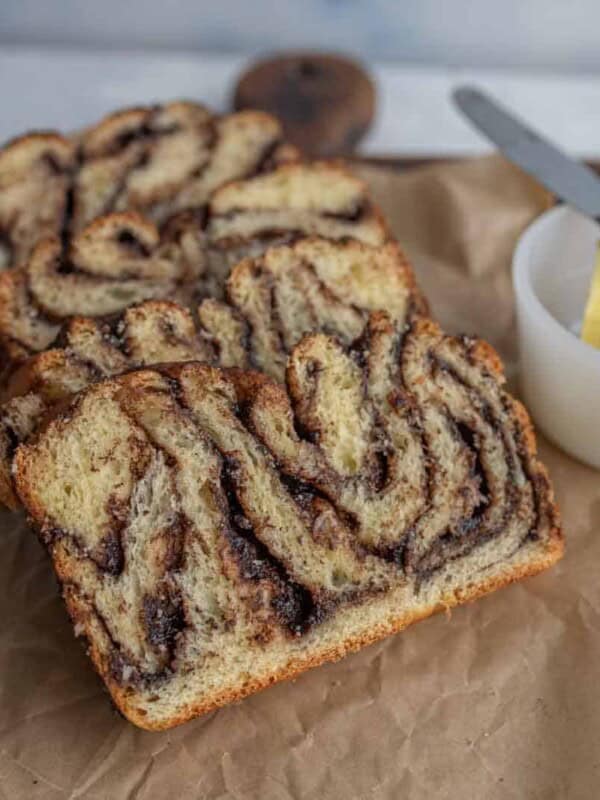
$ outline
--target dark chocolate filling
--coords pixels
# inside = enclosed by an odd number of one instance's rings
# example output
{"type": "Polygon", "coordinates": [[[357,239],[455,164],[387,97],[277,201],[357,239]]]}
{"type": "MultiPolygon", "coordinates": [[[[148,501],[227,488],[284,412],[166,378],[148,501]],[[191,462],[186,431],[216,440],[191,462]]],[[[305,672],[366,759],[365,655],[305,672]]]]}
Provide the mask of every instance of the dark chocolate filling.
{"type": "Polygon", "coordinates": [[[274,156],[279,146],[283,143],[281,137],[276,137],[266,145],[262,153],[254,166],[254,168],[248,171],[245,177],[250,177],[255,174],[262,174],[272,171],[277,165],[274,159],[274,156]]]}
{"type": "Polygon", "coordinates": [[[322,217],[349,222],[358,222],[366,216],[369,209],[369,204],[367,200],[361,199],[352,206],[347,209],[331,212],[326,211],[321,213],[322,217]]]}
{"type": "Polygon", "coordinates": [[[7,441],[7,459],[12,460],[17,448],[21,443],[20,438],[12,426],[6,419],[0,419],[0,423],[1,429],[4,433],[7,441]]]}
{"type": "Polygon", "coordinates": [[[117,529],[111,530],[90,557],[103,571],[110,575],[115,577],[121,574],[123,570],[125,562],[123,549],[121,541],[122,525],[117,529]]]}
{"type": "Polygon", "coordinates": [[[75,205],[75,197],[73,184],[71,179],[68,186],[65,199],[65,203],[60,233],[60,236],[63,252],[66,252],[68,247],[71,230],[73,216],[75,205]]]}
{"type": "Polygon", "coordinates": [[[185,620],[180,600],[174,600],[166,590],[163,595],[145,595],[142,602],[144,626],[147,632],[148,640],[153,647],[169,653],[169,662],[174,656],[177,637],[185,626],[185,620]]]}
{"type": "Polygon", "coordinates": [[[266,580],[272,584],[274,591],[272,602],[273,610],[280,623],[289,629],[294,636],[302,635],[314,624],[322,619],[323,613],[309,591],[291,578],[285,567],[268,549],[255,534],[252,525],[245,515],[236,493],[236,478],[237,466],[231,458],[224,457],[222,481],[228,508],[229,525],[226,534],[238,561],[242,578],[254,581],[266,580]]]}
{"type": "Polygon", "coordinates": [[[142,242],[132,230],[124,228],[117,234],[117,241],[122,248],[133,256],[146,258],[150,256],[150,251],[146,245],[142,242]]]}
{"type": "Polygon", "coordinates": [[[478,483],[481,499],[478,505],[474,510],[471,520],[479,519],[491,502],[491,495],[490,488],[486,472],[483,465],[479,446],[477,443],[477,434],[463,422],[457,421],[456,428],[461,438],[465,444],[474,455],[474,460],[473,473],[478,483]]]}

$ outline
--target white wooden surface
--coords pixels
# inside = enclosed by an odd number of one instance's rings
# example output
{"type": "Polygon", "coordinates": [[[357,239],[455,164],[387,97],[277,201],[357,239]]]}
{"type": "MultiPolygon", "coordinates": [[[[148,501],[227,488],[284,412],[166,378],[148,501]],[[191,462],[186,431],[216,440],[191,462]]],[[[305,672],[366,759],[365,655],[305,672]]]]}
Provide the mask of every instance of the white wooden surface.
{"type": "MultiPolygon", "coordinates": [[[[247,59],[180,52],[73,51],[24,47],[0,47],[0,95],[2,102],[0,121],[0,141],[35,127],[71,129],[87,124],[118,106],[165,100],[176,97],[199,99],[218,109],[227,109],[232,85],[247,59]]],[[[487,89],[576,156],[600,157],[600,75],[568,75],[475,69],[471,70],[412,67],[374,64],[372,68],[379,89],[379,114],[377,122],[363,146],[363,152],[404,155],[484,153],[489,147],[455,111],[449,98],[452,87],[465,82],[474,83],[487,89]]]]}

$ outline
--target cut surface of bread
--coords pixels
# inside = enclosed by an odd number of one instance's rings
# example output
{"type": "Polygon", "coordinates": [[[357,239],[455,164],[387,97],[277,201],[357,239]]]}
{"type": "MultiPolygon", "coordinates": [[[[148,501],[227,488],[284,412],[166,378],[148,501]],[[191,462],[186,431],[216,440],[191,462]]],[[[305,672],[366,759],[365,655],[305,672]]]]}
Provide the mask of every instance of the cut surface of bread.
{"type": "Polygon", "coordinates": [[[0,273],[0,348],[3,341],[8,363],[18,363],[29,354],[46,349],[57,335],[62,321],[76,315],[104,316],[116,313],[133,304],[154,297],[185,297],[185,287],[193,281],[194,271],[180,249],[161,244],[159,232],[153,223],[134,212],[122,212],[100,217],[72,238],[66,250],[58,237],[48,237],[36,245],[25,267],[0,273]]]}
{"type": "Polygon", "coordinates": [[[83,392],[30,443],[18,448],[13,469],[19,496],[51,555],[76,632],[86,637],[93,662],[123,715],[147,730],[167,728],[364,645],[427,616],[544,569],[560,558],[563,545],[550,482],[536,455],[533,433],[525,410],[504,391],[500,362],[490,347],[474,339],[445,337],[433,322],[421,319],[400,326],[382,311],[372,313],[361,337],[349,345],[326,333],[309,334],[290,352],[285,387],[256,372],[190,363],[149,368],[97,383],[83,392]]]}
{"type": "Polygon", "coordinates": [[[310,237],[291,244],[271,247],[262,255],[244,259],[233,268],[225,285],[226,301],[204,300],[198,308],[199,319],[205,331],[211,335],[218,350],[220,365],[257,369],[280,381],[284,380],[287,355],[303,334],[314,331],[334,333],[347,346],[361,335],[370,312],[384,310],[400,325],[427,312],[427,305],[415,283],[411,267],[397,244],[391,242],[376,248],[354,240],[335,242],[317,237],[310,237]]]}
{"type": "Polygon", "coordinates": [[[151,300],[131,307],[111,320],[75,317],[65,324],[53,348],[31,357],[14,373],[5,393],[7,399],[0,406],[0,504],[15,510],[18,504],[11,478],[12,457],[18,445],[32,435],[42,420],[58,405],[62,404],[75,393],[98,380],[133,368],[155,363],[196,360],[211,362],[215,361],[215,348],[212,342],[198,330],[189,311],[173,302],[162,300],[151,300]]]}
{"type": "MultiPolygon", "coordinates": [[[[174,216],[160,233],[154,223],[134,212],[117,212],[99,218],[66,240],[55,236],[37,244],[23,268],[0,272],[0,347],[9,370],[29,355],[49,347],[62,321],[76,315],[102,316],[119,312],[133,303],[156,297],[177,299],[191,306],[204,297],[223,298],[225,282],[232,266],[242,258],[259,255],[270,245],[281,244],[316,235],[335,241],[357,241],[372,247],[382,247],[390,237],[381,216],[369,199],[365,185],[335,164],[318,162],[313,164],[290,163],[278,166],[270,172],[228,184],[214,193],[206,213],[186,212],[174,216]]],[[[407,279],[414,281],[407,266],[407,279]]]]}
{"type": "Polygon", "coordinates": [[[350,345],[362,332],[370,311],[380,308],[388,312],[400,325],[411,321],[424,311],[424,303],[414,283],[411,270],[398,246],[392,243],[376,249],[352,240],[338,243],[314,237],[269,249],[263,256],[245,260],[234,269],[228,284],[228,302],[205,300],[198,311],[199,323],[196,328],[190,312],[172,302],[149,300],[109,320],[77,317],[66,323],[51,349],[30,357],[14,372],[5,389],[5,399],[11,399],[8,407],[0,406],[0,474],[5,476],[0,486],[0,502],[12,508],[18,503],[10,482],[11,459],[16,447],[34,432],[41,418],[55,405],[96,380],[140,366],[169,361],[201,360],[227,367],[256,367],[279,381],[284,381],[287,353],[310,329],[332,332],[346,345],[350,345]],[[16,413],[20,424],[13,424],[16,413]]]}
{"type": "Polygon", "coordinates": [[[365,184],[336,162],[316,162],[307,163],[286,163],[269,172],[222,186],[211,197],[204,226],[205,248],[207,252],[205,274],[201,280],[201,286],[205,295],[219,298],[231,267],[243,258],[260,254],[268,245],[289,242],[307,236],[318,236],[337,241],[353,239],[372,246],[380,246],[389,239],[389,232],[380,212],[369,197],[365,184]]]}
{"type": "Polygon", "coordinates": [[[165,105],[123,109],[105,118],[76,137],[67,137],[56,132],[27,134],[11,141],[0,150],[0,267],[18,266],[26,261],[36,244],[48,235],[74,235],[95,218],[113,211],[137,210],[158,224],[181,209],[202,208],[214,190],[224,183],[253,174],[276,164],[297,158],[297,150],[283,142],[280,123],[268,114],[251,110],[218,117],[196,103],[177,101],[165,105]]]}

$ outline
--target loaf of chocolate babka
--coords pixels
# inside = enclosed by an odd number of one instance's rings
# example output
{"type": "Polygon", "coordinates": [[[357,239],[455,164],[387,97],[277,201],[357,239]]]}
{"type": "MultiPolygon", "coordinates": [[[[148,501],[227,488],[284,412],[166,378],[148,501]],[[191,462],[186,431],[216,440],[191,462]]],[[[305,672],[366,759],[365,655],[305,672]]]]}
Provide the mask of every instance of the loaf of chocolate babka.
{"type": "MultiPolygon", "coordinates": [[[[110,319],[74,317],[64,325],[52,348],[29,357],[12,375],[4,392],[6,402],[0,406],[0,505],[18,506],[11,479],[11,460],[16,447],[34,433],[39,422],[56,405],[94,381],[134,368],[161,362],[199,360],[218,365],[257,368],[283,382],[288,351],[310,330],[328,331],[348,345],[361,335],[369,313],[382,308],[401,324],[409,322],[425,311],[425,303],[415,284],[412,271],[397,245],[391,242],[377,249],[351,240],[339,244],[312,236],[292,244],[269,248],[263,256],[245,260],[235,267],[227,283],[227,301],[206,300],[199,306],[197,327],[190,312],[170,301],[148,300],[110,319]]],[[[108,217],[94,225],[105,224],[108,217]]]]}
{"type": "Polygon", "coordinates": [[[371,203],[364,184],[335,164],[322,163],[304,164],[283,164],[270,172],[228,184],[215,192],[204,213],[184,212],[171,218],[160,233],[154,223],[134,212],[118,212],[98,218],[69,238],[50,237],[37,244],[22,267],[0,273],[0,349],[7,373],[30,354],[46,349],[58,333],[60,323],[74,315],[102,316],[117,313],[133,303],[150,298],[171,298],[192,305],[204,297],[222,298],[229,269],[243,257],[259,254],[269,246],[316,235],[334,240],[357,240],[374,247],[384,244],[390,236],[378,211],[371,203]]]}
{"type": "Polygon", "coordinates": [[[122,714],[144,729],[165,729],[399,630],[411,623],[546,568],[562,556],[562,540],[551,485],[536,455],[534,436],[525,410],[504,391],[500,362],[491,348],[476,339],[447,337],[427,318],[400,323],[384,312],[372,312],[361,335],[350,343],[327,333],[309,333],[291,350],[284,386],[257,372],[190,363],[148,368],[96,383],[77,396],[32,442],[18,448],[13,465],[17,491],[52,558],[77,634],[87,637],[91,658],[122,714]]]}

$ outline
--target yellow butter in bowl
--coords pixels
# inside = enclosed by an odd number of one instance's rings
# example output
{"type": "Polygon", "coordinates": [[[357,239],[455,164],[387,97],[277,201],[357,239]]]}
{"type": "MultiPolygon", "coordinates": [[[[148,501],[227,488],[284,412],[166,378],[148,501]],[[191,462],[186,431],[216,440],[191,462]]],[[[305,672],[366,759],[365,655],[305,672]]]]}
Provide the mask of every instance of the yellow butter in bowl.
{"type": "Polygon", "coordinates": [[[583,320],[581,335],[582,340],[596,348],[600,349],[600,242],[596,254],[596,260],[583,320]]]}

